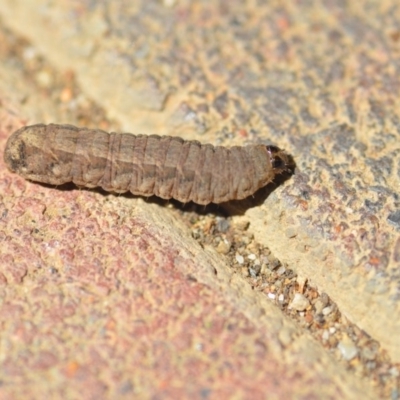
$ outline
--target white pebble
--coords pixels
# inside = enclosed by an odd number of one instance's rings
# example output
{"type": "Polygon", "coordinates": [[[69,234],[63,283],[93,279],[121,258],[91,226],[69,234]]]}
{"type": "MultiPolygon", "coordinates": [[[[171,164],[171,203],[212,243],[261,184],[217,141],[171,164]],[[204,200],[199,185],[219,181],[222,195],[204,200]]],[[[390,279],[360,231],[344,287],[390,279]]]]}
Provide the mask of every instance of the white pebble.
{"type": "Polygon", "coordinates": [[[281,293],[278,297],[279,302],[283,302],[284,300],[284,295],[282,294],[281,293]]]}
{"type": "Polygon", "coordinates": [[[276,295],[277,294],[272,293],[268,293],[268,297],[271,299],[275,299],[276,295]]]}
{"type": "Polygon", "coordinates": [[[324,308],[323,307],[322,314],[325,316],[329,315],[333,310],[335,308],[331,306],[328,306],[324,308]]]}
{"type": "Polygon", "coordinates": [[[256,255],[252,253],[253,254],[249,254],[248,257],[248,259],[253,260],[257,259],[256,258],[256,255]]]}
{"type": "Polygon", "coordinates": [[[237,260],[238,264],[242,265],[244,262],[244,257],[238,254],[236,254],[235,259],[236,257],[236,262],[237,260]]]}
{"type": "Polygon", "coordinates": [[[299,293],[295,293],[294,297],[292,301],[289,305],[289,309],[293,309],[297,311],[304,311],[309,305],[310,304],[309,301],[303,294],[299,293]]]}
{"type": "Polygon", "coordinates": [[[352,360],[353,358],[357,356],[358,352],[358,350],[354,343],[346,336],[338,343],[338,348],[341,353],[343,358],[348,361],[352,360]]]}

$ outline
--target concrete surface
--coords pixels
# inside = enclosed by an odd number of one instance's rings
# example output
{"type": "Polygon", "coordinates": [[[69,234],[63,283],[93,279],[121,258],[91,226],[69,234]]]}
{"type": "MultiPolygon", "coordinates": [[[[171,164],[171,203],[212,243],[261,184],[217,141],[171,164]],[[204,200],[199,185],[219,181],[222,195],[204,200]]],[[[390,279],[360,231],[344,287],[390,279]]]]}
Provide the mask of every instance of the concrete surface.
{"type": "MultiPolygon", "coordinates": [[[[225,146],[261,140],[284,148],[295,157],[298,168],[294,176],[265,199],[226,205],[233,221],[250,220],[249,230],[259,244],[268,246],[274,255],[334,301],[342,314],[377,342],[391,362],[395,385],[389,390],[391,398],[398,396],[398,364],[400,360],[400,314],[399,91],[399,11],[393,1],[352,3],[328,2],[319,4],[290,2],[213,2],[158,1],[54,2],[39,0],[3,0],[0,4],[1,23],[28,42],[14,42],[16,55],[4,44],[1,68],[1,149],[10,133],[24,123],[69,122],[142,133],[172,134],[225,146]],[[69,73],[77,79],[79,89],[67,85],[69,73]],[[46,65],[31,65],[40,53],[46,65]]],[[[230,269],[226,258],[207,248],[202,249],[168,207],[134,198],[74,190],[58,190],[28,183],[6,171],[1,163],[2,211],[1,228],[2,332],[3,397],[33,393],[36,398],[46,395],[94,398],[137,395],[142,398],[171,398],[178,396],[201,398],[378,398],[384,385],[347,372],[306,330],[288,318],[230,269]]]]}

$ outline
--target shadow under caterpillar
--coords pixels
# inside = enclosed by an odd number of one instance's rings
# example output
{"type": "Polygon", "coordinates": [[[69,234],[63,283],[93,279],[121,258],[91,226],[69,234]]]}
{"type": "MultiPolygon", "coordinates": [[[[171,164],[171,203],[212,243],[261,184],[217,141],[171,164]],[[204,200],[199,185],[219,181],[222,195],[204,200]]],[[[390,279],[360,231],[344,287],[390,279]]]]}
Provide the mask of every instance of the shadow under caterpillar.
{"type": "Polygon", "coordinates": [[[203,205],[244,199],[274,180],[277,175],[293,173],[294,165],[293,158],[275,146],[258,144],[241,147],[235,146],[229,148],[201,143],[197,141],[186,141],[178,137],[150,135],[141,135],[109,133],[98,129],[79,128],[71,125],[39,124],[24,127],[13,133],[7,141],[4,158],[9,169],[27,179],[53,185],[59,185],[69,182],[88,188],[100,187],[107,191],[120,193],[129,191],[135,195],[148,196],[155,195],[164,199],[176,199],[183,203],[191,201],[203,205]]]}

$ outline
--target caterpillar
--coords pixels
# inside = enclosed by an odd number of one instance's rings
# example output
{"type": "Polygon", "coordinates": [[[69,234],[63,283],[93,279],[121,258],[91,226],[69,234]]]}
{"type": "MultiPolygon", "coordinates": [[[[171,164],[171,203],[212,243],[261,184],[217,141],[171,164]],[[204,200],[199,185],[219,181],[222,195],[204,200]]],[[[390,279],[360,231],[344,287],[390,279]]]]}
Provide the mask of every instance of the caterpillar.
{"type": "Polygon", "coordinates": [[[219,203],[246,198],[273,180],[279,174],[293,172],[294,164],[292,158],[276,146],[259,144],[241,147],[235,146],[229,148],[201,143],[197,141],[186,141],[178,137],[150,135],[135,135],[127,133],[110,133],[97,129],[79,128],[71,125],[37,124],[19,129],[10,136],[7,142],[4,155],[5,163],[11,171],[17,173],[26,179],[48,184],[59,185],[69,182],[88,188],[100,187],[107,191],[120,193],[129,191],[135,195],[148,196],[155,195],[164,199],[176,199],[183,203],[191,201],[200,204],[219,203]]]}

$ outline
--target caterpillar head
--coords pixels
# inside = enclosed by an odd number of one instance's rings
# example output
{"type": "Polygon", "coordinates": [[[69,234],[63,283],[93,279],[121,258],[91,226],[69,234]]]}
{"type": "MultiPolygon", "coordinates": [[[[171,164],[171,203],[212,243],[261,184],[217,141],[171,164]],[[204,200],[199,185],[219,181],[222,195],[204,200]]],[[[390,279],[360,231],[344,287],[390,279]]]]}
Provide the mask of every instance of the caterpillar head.
{"type": "Polygon", "coordinates": [[[293,158],[284,151],[277,147],[269,144],[266,148],[268,153],[270,157],[272,167],[275,173],[278,174],[286,173],[291,174],[294,172],[295,164],[293,158]]]}

